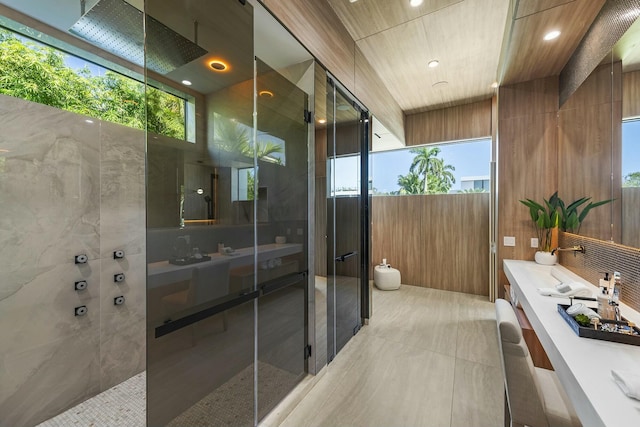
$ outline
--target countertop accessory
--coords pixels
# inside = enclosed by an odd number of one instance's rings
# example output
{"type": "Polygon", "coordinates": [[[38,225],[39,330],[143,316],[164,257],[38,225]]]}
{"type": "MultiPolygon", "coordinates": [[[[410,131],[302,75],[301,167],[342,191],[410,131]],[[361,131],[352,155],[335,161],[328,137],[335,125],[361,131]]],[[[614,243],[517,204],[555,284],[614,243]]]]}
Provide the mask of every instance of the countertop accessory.
{"type": "Polygon", "coordinates": [[[618,321],[606,319],[602,319],[599,324],[600,328],[596,330],[592,327],[584,327],[579,325],[576,321],[567,311],[569,305],[558,304],[557,309],[560,314],[579,337],[589,338],[640,346],[640,329],[635,326],[630,326],[627,320],[622,317],[623,321],[618,321]],[[635,332],[637,335],[627,333],[607,331],[613,327],[617,327],[621,329],[635,332]]]}

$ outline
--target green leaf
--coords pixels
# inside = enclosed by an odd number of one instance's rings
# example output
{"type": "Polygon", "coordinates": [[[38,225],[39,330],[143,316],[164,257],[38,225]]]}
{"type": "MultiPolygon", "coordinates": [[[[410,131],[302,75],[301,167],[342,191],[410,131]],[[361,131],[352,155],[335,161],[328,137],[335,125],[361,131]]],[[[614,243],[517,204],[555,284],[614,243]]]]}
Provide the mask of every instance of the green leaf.
{"type": "Polygon", "coordinates": [[[580,221],[576,212],[574,210],[567,219],[567,231],[572,231],[578,228],[580,221]]]}
{"type": "Polygon", "coordinates": [[[606,200],[598,202],[592,202],[587,205],[579,216],[579,222],[581,223],[585,218],[591,209],[611,202],[616,199],[608,199],[610,200],[606,200]]]}
{"type": "Polygon", "coordinates": [[[578,207],[592,198],[588,197],[590,198],[584,197],[581,198],[573,202],[567,207],[567,211],[570,213],[577,210],[578,207]]]}

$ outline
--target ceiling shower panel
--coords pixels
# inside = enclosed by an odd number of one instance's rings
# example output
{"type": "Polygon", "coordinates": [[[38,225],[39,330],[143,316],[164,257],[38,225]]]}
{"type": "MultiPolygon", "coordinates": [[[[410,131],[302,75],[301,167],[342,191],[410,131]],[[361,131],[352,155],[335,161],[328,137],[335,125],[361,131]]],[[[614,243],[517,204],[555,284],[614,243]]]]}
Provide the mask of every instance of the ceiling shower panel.
{"type": "MultiPolygon", "coordinates": [[[[144,66],[144,47],[143,12],[123,0],[101,0],[79,19],[69,30],[73,34],[109,52],[140,66],[144,66]]],[[[206,50],[174,31],[147,14],[147,50],[146,65],[149,69],[162,74],[166,74],[206,54],[206,50]]]]}

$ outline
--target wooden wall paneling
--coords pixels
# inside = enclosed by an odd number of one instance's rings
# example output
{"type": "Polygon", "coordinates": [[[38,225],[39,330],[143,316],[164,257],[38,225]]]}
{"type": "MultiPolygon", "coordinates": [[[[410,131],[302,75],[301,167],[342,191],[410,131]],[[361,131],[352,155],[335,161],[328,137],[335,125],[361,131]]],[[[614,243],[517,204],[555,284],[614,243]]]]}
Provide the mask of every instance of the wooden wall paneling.
{"type": "Polygon", "coordinates": [[[438,289],[454,291],[460,291],[459,283],[453,279],[455,267],[458,261],[453,253],[451,253],[452,231],[449,220],[451,206],[446,204],[446,195],[430,195],[421,197],[424,224],[421,235],[422,245],[426,253],[425,258],[421,260],[422,268],[422,286],[438,289]]]}
{"type": "Polygon", "coordinates": [[[623,75],[623,83],[622,87],[623,93],[622,99],[623,111],[622,115],[623,119],[640,117],[640,71],[624,72],[623,75]]]}
{"type": "Polygon", "coordinates": [[[354,86],[355,52],[355,42],[333,10],[327,3],[314,0],[262,0],[262,2],[325,67],[344,85],[353,92],[354,86]]]}
{"type": "MultiPolygon", "coordinates": [[[[622,105],[622,101],[614,101],[612,108],[612,121],[613,125],[612,134],[612,152],[611,156],[612,162],[612,175],[614,178],[612,184],[612,192],[611,196],[614,200],[611,205],[613,221],[613,225],[611,233],[613,241],[617,243],[622,241],[622,231],[621,222],[623,205],[622,198],[622,105]]],[[[610,209],[607,205],[604,209],[610,209]]],[[[637,209],[640,205],[635,205],[637,209]]]]}
{"type": "Polygon", "coordinates": [[[401,141],[405,142],[405,116],[399,104],[393,97],[374,69],[364,56],[360,49],[356,46],[355,69],[355,81],[354,94],[376,117],[387,129],[401,141]]]}
{"type": "Polygon", "coordinates": [[[610,103],[614,100],[620,100],[622,95],[621,90],[621,86],[612,91],[612,72],[619,72],[621,63],[619,62],[599,65],[582,84],[560,108],[561,113],[566,110],[574,109],[578,109],[586,105],[590,106],[610,103]]]}
{"type": "Polygon", "coordinates": [[[488,295],[489,272],[488,267],[489,246],[488,241],[488,224],[489,193],[480,194],[450,195],[396,196],[377,196],[372,199],[372,265],[380,264],[382,258],[386,258],[391,265],[400,270],[403,284],[483,295],[488,295]]]}
{"type": "MultiPolygon", "coordinates": [[[[569,203],[583,196],[590,197],[595,201],[611,199],[611,104],[607,103],[578,109],[564,110],[560,112],[558,150],[559,162],[557,171],[559,184],[558,189],[559,193],[565,202],[569,203]]],[[[591,211],[580,228],[580,234],[604,240],[610,240],[612,219],[610,207],[603,206],[591,211]]]]}
{"type": "Polygon", "coordinates": [[[622,202],[621,243],[624,245],[636,248],[640,248],[640,216],[636,207],[640,206],[640,187],[622,188],[621,195],[623,203],[622,202]]]}
{"type": "Polygon", "coordinates": [[[490,197],[488,193],[480,193],[478,194],[468,194],[456,195],[453,201],[455,205],[449,215],[451,222],[449,227],[457,239],[449,243],[449,247],[453,246],[453,250],[457,259],[454,278],[459,285],[460,292],[489,296],[489,203],[490,197]]]}
{"type": "Polygon", "coordinates": [[[487,137],[491,136],[492,118],[492,109],[491,98],[483,101],[421,113],[407,115],[405,119],[406,127],[405,133],[407,145],[418,145],[430,143],[487,137]]]}
{"type": "MultiPolygon", "coordinates": [[[[274,14],[329,72],[334,76],[351,92],[400,140],[404,142],[404,114],[398,103],[389,92],[386,85],[361,53],[357,54],[356,43],[328,3],[311,0],[262,0],[263,4],[274,14]]],[[[316,118],[326,118],[325,107],[316,104],[316,118]]],[[[320,78],[324,79],[324,72],[319,72],[320,66],[316,66],[316,81],[320,78]]],[[[327,92],[323,90],[321,97],[327,92]]]]}
{"type": "Polygon", "coordinates": [[[327,158],[327,128],[325,127],[320,128],[316,127],[315,134],[315,177],[326,177],[327,173],[327,168],[326,164],[327,158]]]}
{"type": "Polygon", "coordinates": [[[400,254],[396,263],[397,267],[400,271],[403,278],[403,283],[418,286],[425,286],[421,280],[422,274],[422,267],[426,259],[428,243],[421,239],[421,236],[425,227],[428,222],[426,222],[420,201],[420,197],[412,196],[391,196],[397,198],[398,210],[398,215],[386,228],[385,233],[394,235],[394,241],[390,248],[393,254],[400,254]]]}
{"type": "Polygon", "coordinates": [[[557,188],[557,136],[558,86],[557,76],[549,78],[501,87],[499,91],[499,130],[498,167],[499,173],[498,192],[499,196],[498,205],[499,218],[498,231],[498,262],[500,289],[507,283],[502,264],[503,259],[517,259],[532,260],[536,249],[530,247],[530,238],[536,236],[527,208],[518,201],[527,197],[539,201],[551,195],[557,188]],[[504,236],[514,236],[516,240],[516,247],[504,247],[502,241],[504,236]]]}
{"type": "Polygon", "coordinates": [[[558,140],[558,190],[562,198],[568,203],[580,197],[592,197],[593,201],[616,198],[612,204],[592,210],[581,226],[580,234],[598,239],[620,241],[620,228],[618,223],[621,213],[620,188],[621,184],[616,183],[612,189],[611,175],[614,170],[620,177],[621,139],[621,63],[617,63],[599,66],[573,95],[567,101],[559,111],[558,140]]]}
{"type": "MultiPolygon", "coordinates": [[[[326,163],[327,157],[327,131],[326,126],[322,127],[316,127],[314,140],[315,152],[315,213],[314,217],[315,223],[315,236],[314,240],[315,258],[315,275],[327,277],[327,210],[327,167],[326,163]]],[[[316,83],[314,89],[316,100],[316,112],[318,103],[326,105],[325,90],[325,79],[318,80],[318,67],[316,67],[316,83]]]]}
{"type": "Polygon", "coordinates": [[[548,77],[511,85],[501,86],[499,89],[499,120],[544,113],[557,113],[559,107],[558,98],[558,77],[548,77]]]}
{"type": "MultiPolygon", "coordinates": [[[[404,255],[403,249],[395,242],[401,239],[396,236],[399,225],[397,221],[399,214],[399,197],[375,196],[371,198],[371,260],[370,264],[372,268],[370,277],[373,278],[373,267],[381,263],[383,258],[386,258],[388,263],[395,267],[399,265],[400,260],[404,255]]],[[[407,278],[401,270],[402,279],[402,283],[408,284],[407,278]]]]}
{"type": "Polygon", "coordinates": [[[317,177],[315,180],[315,236],[314,240],[315,260],[315,275],[320,276],[327,277],[327,232],[327,196],[326,177],[317,177]]]}
{"type": "Polygon", "coordinates": [[[427,247],[427,259],[423,260],[422,283],[426,286],[438,289],[482,295],[488,295],[489,273],[488,268],[489,256],[488,233],[489,224],[488,220],[489,194],[447,195],[431,195],[422,197],[423,211],[430,219],[423,223],[421,245],[427,247]]]}

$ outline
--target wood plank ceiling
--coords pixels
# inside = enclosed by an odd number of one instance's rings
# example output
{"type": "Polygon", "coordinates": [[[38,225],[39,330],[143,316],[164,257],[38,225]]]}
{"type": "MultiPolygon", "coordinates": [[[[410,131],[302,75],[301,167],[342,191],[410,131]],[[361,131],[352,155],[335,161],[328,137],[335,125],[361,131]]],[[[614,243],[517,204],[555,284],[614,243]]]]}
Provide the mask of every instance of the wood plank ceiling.
{"type": "Polygon", "coordinates": [[[409,114],[467,103],[491,97],[495,91],[491,83],[509,84],[559,74],[606,0],[425,0],[419,7],[412,7],[407,0],[327,0],[366,58],[375,69],[405,113],[409,114]],[[543,35],[554,29],[561,31],[561,36],[553,41],[543,41],[543,35]],[[426,65],[433,59],[440,61],[438,67],[430,68],[426,65]]]}

